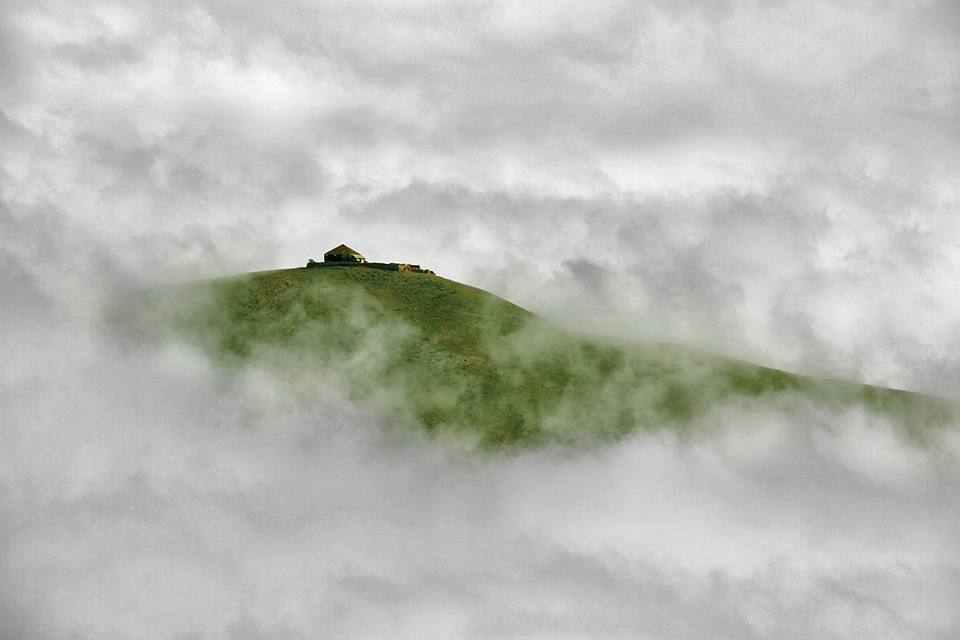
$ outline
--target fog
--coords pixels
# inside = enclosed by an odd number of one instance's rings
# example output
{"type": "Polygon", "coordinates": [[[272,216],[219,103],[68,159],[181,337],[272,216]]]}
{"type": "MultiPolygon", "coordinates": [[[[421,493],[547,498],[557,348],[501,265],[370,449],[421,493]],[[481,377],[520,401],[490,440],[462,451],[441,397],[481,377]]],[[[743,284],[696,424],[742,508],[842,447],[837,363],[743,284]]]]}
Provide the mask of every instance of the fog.
{"type": "Polygon", "coordinates": [[[956,424],[922,444],[906,439],[900,427],[866,411],[750,401],[724,403],[700,417],[692,438],[654,430],[612,444],[488,455],[429,439],[326,386],[305,397],[268,369],[227,372],[182,341],[148,343],[108,322],[105,310],[154,284],[301,265],[343,242],[376,261],[414,262],[587,332],[696,344],[762,364],[959,398],[958,62],[960,15],[953,1],[931,2],[612,2],[523,10],[502,2],[114,2],[11,1],[0,12],[0,638],[899,638],[953,638],[960,634],[960,483],[956,424]]]}
{"type": "Polygon", "coordinates": [[[542,450],[506,456],[470,454],[427,441],[333,397],[299,406],[239,398],[209,365],[121,345],[107,336],[46,315],[43,322],[4,330],[2,472],[3,551],[1,571],[4,637],[310,638],[319,635],[353,638],[651,637],[822,637],[949,638],[957,632],[960,577],[958,442],[953,430],[940,450],[919,450],[877,421],[855,411],[836,416],[744,405],[715,416],[723,435],[680,444],[667,433],[640,435],[614,445],[584,450],[542,450]]]}

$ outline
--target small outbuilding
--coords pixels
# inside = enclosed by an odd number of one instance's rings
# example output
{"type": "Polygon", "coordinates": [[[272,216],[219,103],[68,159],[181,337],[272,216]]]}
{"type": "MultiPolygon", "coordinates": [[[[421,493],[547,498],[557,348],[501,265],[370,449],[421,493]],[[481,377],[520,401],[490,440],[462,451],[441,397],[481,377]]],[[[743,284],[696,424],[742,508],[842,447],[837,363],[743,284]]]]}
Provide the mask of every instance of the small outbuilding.
{"type": "Polygon", "coordinates": [[[341,262],[366,263],[365,257],[343,244],[329,251],[324,254],[324,262],[341,262]]]}

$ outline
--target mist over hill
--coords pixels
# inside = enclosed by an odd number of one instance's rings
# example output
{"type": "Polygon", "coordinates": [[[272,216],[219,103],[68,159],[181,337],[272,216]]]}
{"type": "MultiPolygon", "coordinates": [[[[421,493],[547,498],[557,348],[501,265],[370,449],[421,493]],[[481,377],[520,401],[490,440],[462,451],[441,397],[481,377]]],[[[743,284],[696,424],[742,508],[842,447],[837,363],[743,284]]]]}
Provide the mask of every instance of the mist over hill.
{"type": "Polygon", "coordinates": [[[9,261],[0,288],[16,313],[0,312],[0,402],[4,411],[0,426],[0,638],[316,638],[411,638],[595,637],[600,627],[616,638],[954,638],[958,627],[960,435],[953,405],[928,396],[796,375],[680,346],[599,338],[565,331],[485,291],[430,275],[357,268],[290,269],[160,286],[118,286],[85,324],[72,319],[16,261],[9,261]]]}
{"type": "Polygon", "coordinates": [[[503,640],[507,639],[956,640],[960,633],[960,422],[942,401],[858,384],[926,392],[960,401],[960,4],[955,0],[831,2],[672,0],[530,3],[495,1],[86,2],[9,0],[0,10],[0,637],[21,640],[503,640]],[[598,338],[558,328],[466,287],[409,276],[361,282],[303,270],[194,282],[296,264],[344,240],[378,258],[414,259],[456,281],[482,287],[566,328],[701,347],[773,370],[676,346],[598,338]]]}
{"type": "Polygon", "coordinates": [[[317,269],[289,269],[165,287],[144,293],[132,311],[133,324],[154,344],[181,340],[199,349],[230,375],[248,400],[269,403],[310,403],[336,392],[405,427],[469,448],[497,449],[549,445],[594,445],[617,440],[635,432],[669,431],[685,439],[721,429],[717,417],[727,408],[757,404],[822,420],[858,408],[873,420],[889,422],[905,439],[921,446],[933,446],[939,430],[956,419],[957,407],[945,399],[842,381],[801,376],[678,345],[626,341],[572,333],[483,290],[429,274],[389,271],[361,266],[340,266],[317,269]]]}

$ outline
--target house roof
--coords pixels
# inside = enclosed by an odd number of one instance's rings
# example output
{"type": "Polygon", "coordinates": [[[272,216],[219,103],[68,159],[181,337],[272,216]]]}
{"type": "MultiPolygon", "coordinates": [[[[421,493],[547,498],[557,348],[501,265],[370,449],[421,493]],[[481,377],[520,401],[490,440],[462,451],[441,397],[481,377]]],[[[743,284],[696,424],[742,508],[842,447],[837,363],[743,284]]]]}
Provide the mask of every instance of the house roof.
{"type": "Polygon", "coordinates": [[[354,256],[360,258],[365,258],[361,254],[353,250],[344,244],[342,244],[337,247],[329,251],[324,254],[325,256],[334,255],[343,255],[354,256]]]}

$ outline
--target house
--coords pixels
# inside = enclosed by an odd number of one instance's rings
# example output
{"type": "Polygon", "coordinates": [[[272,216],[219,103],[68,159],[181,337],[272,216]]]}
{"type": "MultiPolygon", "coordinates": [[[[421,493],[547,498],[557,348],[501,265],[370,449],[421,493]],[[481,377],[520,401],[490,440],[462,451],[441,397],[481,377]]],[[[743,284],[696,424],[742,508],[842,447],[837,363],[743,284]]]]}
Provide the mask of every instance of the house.
{"type": "Polygon", "coordinates": [[[343,244],[329,251],[324,254],[324,262],[341,262],[366,263],[366,259],[362,255],[343,244]]]}
{"type": "Polygon", "coordinates": [[[340,245],[324,254],[324,263],[316,262],[312,258],[307,261],[306,268],[311,268],[349,266],[362,266],[368,268],[406,273],[420,273],[430,275],[436,275],[433,271],[422,268],[417,264],[367,262],[365,257],[345,245],[340,245]]]}

